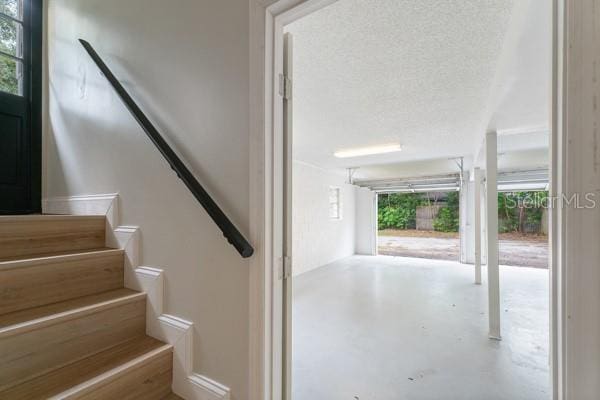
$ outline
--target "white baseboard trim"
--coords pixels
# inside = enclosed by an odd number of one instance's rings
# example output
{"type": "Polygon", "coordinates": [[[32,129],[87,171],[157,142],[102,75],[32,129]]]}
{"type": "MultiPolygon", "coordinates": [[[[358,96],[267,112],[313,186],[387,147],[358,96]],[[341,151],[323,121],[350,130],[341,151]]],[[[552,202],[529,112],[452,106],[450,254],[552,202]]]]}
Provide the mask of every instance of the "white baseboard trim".
{"type": "Polygon", "coordinates": [[[42,200],[42,209],[44,214],[101,215],[107,215],[106,239],[108,247],[119,248],[125,250],[125,288],[145,292],[147,296],[146,329],[148,335],[173,345],[173,392],[186,400],[230,400],[230,389],[223,385],[209,378],[193,372],[193,322],[163,313],[164,295],[164,270],[149,266],[141,266],[140,247],[140,229],[135,226],[119,226],[118,194],[108,194],[104,195],[94,195],[50,198],[42,200]]]}
{"type": "Polygon", "coordinates": [[[226,387],[204,376],[195,373],[191,375],[190,374],[189,379],[194,386],[196,391],[201,391],[206,399],[224,399],[229,400],[229,388],[226,387]]]}

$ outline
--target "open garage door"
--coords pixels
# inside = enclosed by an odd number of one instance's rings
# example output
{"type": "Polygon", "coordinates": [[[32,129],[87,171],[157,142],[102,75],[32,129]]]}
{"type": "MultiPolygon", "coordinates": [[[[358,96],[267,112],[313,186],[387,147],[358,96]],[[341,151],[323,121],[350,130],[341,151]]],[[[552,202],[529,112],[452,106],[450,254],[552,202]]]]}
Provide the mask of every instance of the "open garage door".
{"type": "Polygon", "coordinates": [[[379,193],[393,192],[401,193],[432,192],[455,191],[459,190],[461,186],[461,176],[458,172],[453,174],[420,177],[395,179],[354,181],[354,183],[359,186],[368,188],[379,193]]]}
{"type": "MultiPolygon", "coordinates": [[[[435,194],[436,201],[423,204],[416,208],[412,227],[401,224],[405,229],[398,229],[378,223],[378,237],[373,240],[377,243],[379,254],[419,257],[428,257],[459,261],[463,263],[472,263],[472,244],[469,240],[473,235],[474,214],[473,193],[474,187],[468,174],[453,173],[440,175],[379,180],[355,180],[353,184],[370,189],[377,194],[381,202],[377,214],[386,218],[395,210],[382,210],[390,201],[389,196],[396,194],[411,195],[422,198],[435,194]],[[458,219],[458,232],[452,234],[451,229],[441,232],[432,223],[440,210],[449,207],[445,212],[458,219]],[[449,192],[459,192],[458,199],[459,207],[458,214],[454,208],[448,206],[446,197],[450,196],[449,192]],[[418,220],[431,213],[428,224],[420,224],[418,220]]],[[[543,191],[548,189],[549,176],[547,168],[534,169],[506,170],[498,172],[497,183],[499,192],[520,192],[543,191]]],[[[391,200],[398,205],[402,200],[391,200]]],[[[408,212],[405,210],[402,214],[404,219],[408,212]]]]}
{"type": "MultiPolygon", "coordinates": [[[[404,193],[458,191],[462,186],[462,179],[460,173],[418,177],[388,179],[378,180],[357,180],[353,182],[359,186],[368,188],[379,193],[404,193]]],[[[515,170],[507,170],[498,172],[498,190],[502,192],[525,191],[548,190],[549,178],[549,172],[547,168],[541,168],[539,169],[515,170]]]]}
{"type": "Polygon", "coordinates": [[[498,191],[503,192],[530,191],[539,191],[548,190],[549,182],[549,172],[547,168],[543,168],[541,169],[519,170],[514,170],[500,171],[498,175],[498,191]]]}

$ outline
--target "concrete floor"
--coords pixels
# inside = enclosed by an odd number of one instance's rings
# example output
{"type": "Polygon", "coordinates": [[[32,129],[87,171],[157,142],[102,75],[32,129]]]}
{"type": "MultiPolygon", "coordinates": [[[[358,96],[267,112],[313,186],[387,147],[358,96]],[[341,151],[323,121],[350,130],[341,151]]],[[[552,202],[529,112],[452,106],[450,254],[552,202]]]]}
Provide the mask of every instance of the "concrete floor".
{"type": "MultiPolygon", "coordinates": [[[[454,238],[418,237],[378,235],[378,253],[383,255],[424,258],[455,261],[459,259],[460,245],[460,239],[454,238]]],[[[520,266],[540,268],[548,268],[548,240],[513,240],[499,239],[499,262],[503,265],[520,266]]]]}
{"type": "Polygon", "coordinates": [[[548,368],[549,315],[548,270],[501,266],[502,324],[503,340],[499,342],[487,339],[487,305],[486,286],[473,285],[473,268],[455,262],[383,256],[354,256],[294,277],[293,328],[293,400],[538,400],[551,399],[548,368]]]}

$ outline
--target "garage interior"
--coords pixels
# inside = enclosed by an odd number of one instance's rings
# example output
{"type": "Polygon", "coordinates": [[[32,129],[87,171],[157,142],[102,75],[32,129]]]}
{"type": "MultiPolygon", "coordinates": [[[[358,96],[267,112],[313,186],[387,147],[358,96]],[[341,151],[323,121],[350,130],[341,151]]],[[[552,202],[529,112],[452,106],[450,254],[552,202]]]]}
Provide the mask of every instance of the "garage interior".
{"type": "Polygon", "coordinates": [[[504,264],[498,233],[498,193],[548,190],[549,174],[551,51],[551,4],[540,0],[483,2],[477,1],[445,2],[376,1],[340,0],[285,27],[293,39],[292,281],[292,399],[501,399],[546,400],[551,398],[549,358],[549,269],[543,265],[533,268],[504,264]],[[460,200],[458,258],[449,261],[379,254],[377,201],[381,193],[457,192],[460,200]]]}

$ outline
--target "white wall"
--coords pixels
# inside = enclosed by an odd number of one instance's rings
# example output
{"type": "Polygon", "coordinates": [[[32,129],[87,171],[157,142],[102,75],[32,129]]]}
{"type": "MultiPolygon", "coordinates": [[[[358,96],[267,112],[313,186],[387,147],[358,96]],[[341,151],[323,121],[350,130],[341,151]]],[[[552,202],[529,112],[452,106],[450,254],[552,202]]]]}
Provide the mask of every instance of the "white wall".
{"type": "Polygon", "coordinates": [[[366,255],[377,255],[377,245],[376,241],[377,235],[377,214],[376,210],[377,206],[376,200],[378,194],[366,188],[355,187],[355,219],[356,223],[355,230],[355,254],[366,255]]]}
{"type": "Polygon", "coordinates": [[[163,267],[166,272],[166,312],[194,321],[195,371],[231,387],[234,400],[248,399],[249,341],[248,297],[249,265],[229,244],[205,212],[175,175],[132,118],[77,41],[80,37],[90,41],[141,106],[185,159],[198,178],[243,232],[248,232],[249,208],[249,38],[249,4],[247,0],[179,0],[175,2],[159,0],[48,0],[48,46],[49,64],[48,100],[49,113],[45,136],[44,197],[120,192],[121,221],[125,224],[140,225],[142,234],[142,263],[163,267]]]}
{"type": "Polygon", "coordinates": [[[346,178],[341,174],[329,171],[298,161],[293,162],[293,220],[292,267],[294,276],[306,272],[340,259],[355,254],[355,187],[345,183],[346,178]],[[340,188],[342,217],[338,220],[329,218],[329,190],[331,186],[340,188]]]}
{"type": "Polygon", "coordinates": [[[541,149],[537,149],[502,153],[498,155],[498,169],[502,170],[527,169],[548,168],[549,164],[549,152],[547,148],[543,148],[541,149]]]}

